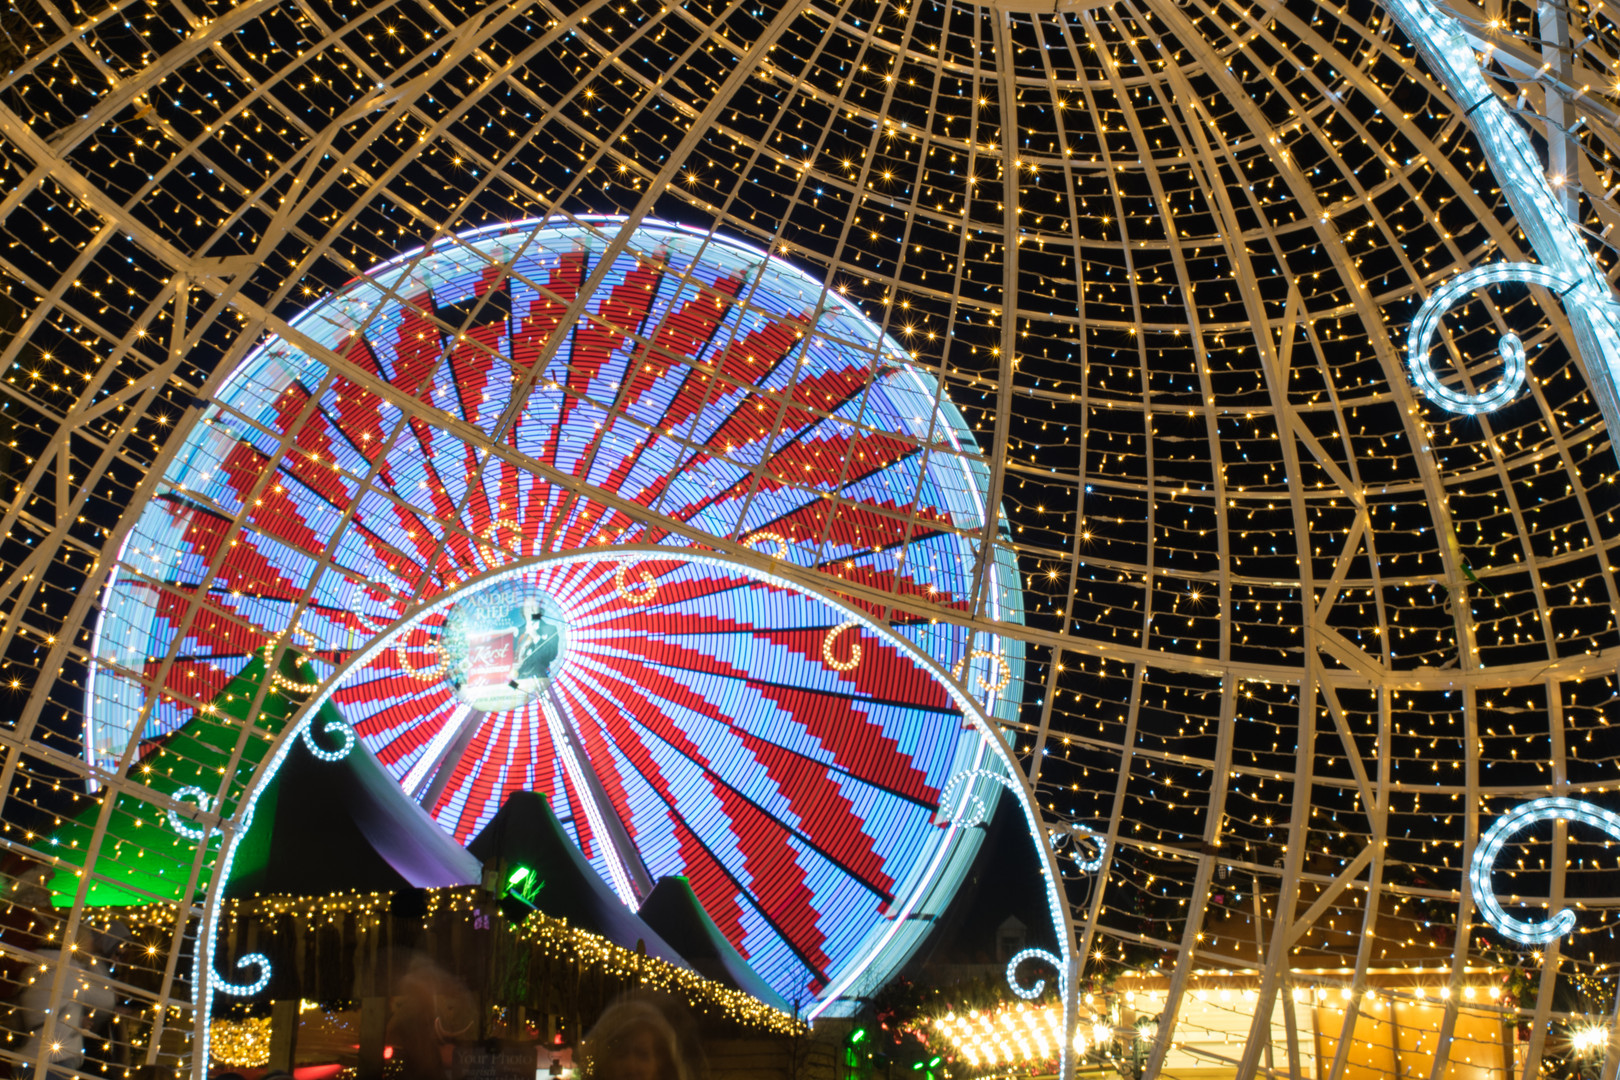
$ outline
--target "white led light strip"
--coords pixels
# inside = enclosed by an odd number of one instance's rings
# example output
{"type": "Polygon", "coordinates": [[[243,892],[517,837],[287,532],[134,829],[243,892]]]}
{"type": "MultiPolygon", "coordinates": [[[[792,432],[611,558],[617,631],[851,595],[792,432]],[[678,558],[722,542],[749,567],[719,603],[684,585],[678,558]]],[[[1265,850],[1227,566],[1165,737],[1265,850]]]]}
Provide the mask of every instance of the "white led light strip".
{"type": "Polygon", "coordinates": [[[1576,227],[1560,207],[1525,129],[1510,115],[1484,78],[1472,47],[1460,24],[1431,0],[1386,0],[1385,6],[1454,100],[1463,108],[1494,175],[1541,264],[1507,263],[1478,268],[1457,277],[1429,298],[1414,321],[1408,343],[1408,362],[1417,385],[1440,407],[1472,415],[1504,405],[1524,383],[1525,364],[1522,343],[1509,334],[1498,348],[1507,365],[1501,384],[1482,394],[1463,394],[1442,387],[1427,360],[1428,343],[1443,311],[1467,292],[1491,284],[1523,281],[1559,291],[1597,400],[1608,427],[1616,431],[1620,413],[1620,305],[1576,227]]]}
{"type": "Polygon", "coordinates": [[[1017,969],[1025,960],[1034,959],[1043,960],[1058,970],[1060,992],[1066,989],[1066,968],[1061,959],[1047,950],[1036,948],[1028,948],[1019,952],[1009,959],[1006,971],[1006,978],[1010,989],[1019,997],[1026,1000],[1032,1000],[1040,996],[1046,985],[1046,979],[1037,979],[1027,988],[1018,982],[1016,976],[1017,969]]]}
{"type": "Polygon", "coordinates": [[[1494,892],[1491,881],[1492,871],[1504,845],[1514,836],[1538,822],[1564,820],[1597,828],[1616,840],[1620,840],[1620,815],[1586,802],[1564,797],[1542,797],[1523,804],[1502,817],[1484,834],[1475,850],[1470,869],[1470,881],[1480,913],[1487,923],[1505,937],[1522,944],[1542,944],[1570,934],[1576,923],[1575,911],[1567,907],[1561,909],[1539,924],[1509,916],[1494,892]]]}

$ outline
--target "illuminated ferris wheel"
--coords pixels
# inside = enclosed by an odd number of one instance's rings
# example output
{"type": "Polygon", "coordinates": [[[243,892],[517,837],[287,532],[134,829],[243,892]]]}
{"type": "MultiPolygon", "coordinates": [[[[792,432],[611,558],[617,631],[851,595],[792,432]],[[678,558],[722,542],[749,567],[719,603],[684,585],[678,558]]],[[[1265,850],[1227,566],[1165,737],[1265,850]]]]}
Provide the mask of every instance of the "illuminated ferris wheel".
{"type": "Polygon", "coordinates": [[[938,382],[832,289],[758,250],[665,225],[643,225],[622,251],[609,248],[616,221],[560,226],[525,223],[465,233],[385,265],[310,308],[229,375],[127,542],[97,629],[85,752],[105,769],[183,725],[268,644],[280,642],[306,658],[360,741],[451,835],[465,843],[515,790],[541,791],[599,872],[633,905],[662,874],[686,874],[709,914],[784,999],[826,1009],[851,988],[878,984],[905,956],[963,875],[979,837],[939,808],[954,779],[996,768],[975,712],[1012,719],[1023,662],[1019,643],[939,621],[890,618],[877,593],[930,598],[950,610],[1022,622],[1017,567],[995,546],[976,594],[989,477],[976,444],[938,382]],[[705,551],[704,537],[733,541],[784,573],[705,551]]]}

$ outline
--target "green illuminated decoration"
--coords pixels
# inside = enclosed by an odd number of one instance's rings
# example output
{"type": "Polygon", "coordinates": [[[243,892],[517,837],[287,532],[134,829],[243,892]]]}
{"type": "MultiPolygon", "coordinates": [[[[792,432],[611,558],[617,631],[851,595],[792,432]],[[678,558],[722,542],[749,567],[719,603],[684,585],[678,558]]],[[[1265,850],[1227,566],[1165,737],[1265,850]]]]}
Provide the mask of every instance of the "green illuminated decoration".
{"type": "MultiPolygon", "coordinates": [[[[111,785],[47,839],[45,849],[62,860],[49,883],[54,906],[72,906],[86,870],[91,874],[84,902],[91,906],[126,906],[185,900],[199,843],[209,848],[190,890],[193,898],[205,893],[218,853],[222,833],[205,822],[232,817],[251,777],[295,712],[298,701],[276,686],[313,683],[315,673],[295,652],[285,651],[273,684],[260,693],[265,673],[264,659],[256,658],[213,699],[180,728],[146,746],[130,770],[140,781],[173,803],[162,806],[120,793],[111,785]],[[98,859],[86,868],[84,858],[107,798],[115,799],[98,859]],[[217,807],[212,803],[239,744],[245,738],[233,777],[217,807]],[[258,709],[249,724],[249,713],[257,701],[258,709]]],[[[267,857],[275,797],[274,784],[263,796],[256,822],[238,849],[231,876],[252,872],[267,857]]],[[[329,703],[316,718],[316,727],[343,721],[329,703]]]]}

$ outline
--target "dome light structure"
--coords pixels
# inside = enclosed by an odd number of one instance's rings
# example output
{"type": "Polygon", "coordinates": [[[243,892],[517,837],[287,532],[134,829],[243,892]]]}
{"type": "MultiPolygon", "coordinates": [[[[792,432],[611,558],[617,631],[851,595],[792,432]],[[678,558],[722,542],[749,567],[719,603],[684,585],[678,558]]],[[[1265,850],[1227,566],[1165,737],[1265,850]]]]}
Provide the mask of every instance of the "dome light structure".
{"type": "Polygon", "coordinates": [[[1059,1070],[1125,1029],[1138,1073],[1466,1075],[1480,1061],[1550,1061],[1570,1030],[1589,1057],[1616,1028],[1612,816],[1620,810],[1617,696],[1615,233],[1620,30],[1605,5],[1133,2],[338,3],[326,0],[80,5],[18,0],[0,17],[0,503],[0,652],[10,704],[0,781],[10,987],[56,1003],[109,978],[134,1021],[57,1039],[61,1009],[0,1056],[36,1068],[206,1067],[208,975],[252,983],[228,956],[208,967],[222,865],[262,783],[297,738],[327,755],[369,752],[462,838],[514,787],[542,787],[627,900],[650,872],[756,873],[781,895],[738,889],[733,936],[833,1013],[867,990],[836,958],[883,937],[904,882],[959,878],[997,801],[1018,804],[1058,901],[1012,979],[1062,1012],[1041,1014],[1059,1070]],[[251,669],[284,726],[246,724],[204,785],[177,735],[251,669]],[[139,893],[172,906],[166,932],[103,965],[59,963],[62,945],[107,950],[105,897],[139,893]],[[780,845],[724,840],[743,814],[780,819],[780,845]],[[871,919],[842,925],[809,899],[852,888],[871,919]],[[130,805],[173,827],[127,835],[111,824],[130,805]],[[723,579],[737,606],[704,601],[723,579]]]}

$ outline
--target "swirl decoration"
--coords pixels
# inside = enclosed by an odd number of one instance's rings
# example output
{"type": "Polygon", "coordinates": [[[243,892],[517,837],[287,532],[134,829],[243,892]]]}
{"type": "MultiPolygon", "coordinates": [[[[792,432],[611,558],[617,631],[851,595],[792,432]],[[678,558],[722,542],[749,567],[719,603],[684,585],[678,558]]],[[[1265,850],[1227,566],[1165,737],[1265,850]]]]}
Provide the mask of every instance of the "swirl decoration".
{"type": "Polygon", "coordinates": [[[626,576],[630,563],[620,563],[615,573],[614,580],[615,589],[621,598],[632,604],[644,604],[653,600],[657,592],[657,586],[653,576],[644,569],[639,570],[641,590],[627,584],[626,576]]]}
{"type": "Polygon", "coordinates": [[[1020,789],[1011,778],[1001,773],[983,769],[959,771],[950,777],[941,791],[939,813],[941,822],[952,824],[965,828],[971,828],[983,823],[989,817],[990,807],[975,793],[968,793],[969,797],[963,802],[964,786],[983,780],[998,784],[1017,795],[1020,789]]]}
{"type": "Polygon", "coordinates": [[[301,640],[300,645],[307,651],[313,650],[315,641],[306,633],[294,627],[271,635],[259,651],[264,659],[272,685],[293,696],[305,695],[319,688],[319,681],[307,682],[288,678],[280,672],[279,667],[271,667],[272,660],[283,638],[289,638],[296,634],[301,640]]]}
{"type": "Polygon", "coordinates": [[[941,793],[939,807],[940,821],[968,829],[984,822],[990,815],[984,800],[975,793],[970,793],[964,802],[962,788],[971,782],[978,775],[977,771],[962,771],[951,776],[941,793]]]}
{"type": "Polygon", "coordinates": [[[407,675],[422,682],[435,683],[446,675],[446,666],[442,655],[435,649],[435,663],[429,667],[417,669],[412,665],[407,655],[405,643],[401,640],[395,647],[396,658],[399,668],[407,675]]]}
{"type": "Polygon", "coordinates": [[[988,659],[994,661],[999,669],[999,679],[994,683],[988,682],[982,673],[976,675],[977,684],[982,690],[997,693],[1006,688],[1010,682],[1012,676],[1011,667],[1007,660],[997,652],[975,649],[957,663],[953,670],[953,676],[960,681],[966,666],[976,659],[988,659]]]}
{"type": "Polygon", "coordinates": [[[829,629],[823,640],[821,648],[822,657],[827,666],[838,672],[848,672],[853,670],[859,665],[862,658],[862,647],[858,639],[851,643],[848,659],[841,661],[836,658],[833,651],[834,642],[845,629],[859,629],[858,624],[847,620],[829,629]]]}
{"type": "Polygon", "coordinates": [[[1502,847],[1514,836],[1540,821],[1565,820],[1593,827],[1620,841],[1620,815],[1586,802],[1564,797],[1542,797],[1523,804],[1497,820],[1481,839],[1475,851],[1470,870],[1470,881],[1480,913],[1487,923],[1507,938],[1526,945],[1546,943],[1569,934],[1577,922],[1573,909],[1565,907],[1544,922],[1537,923],[1518,919],[1507,914],[1492,887],[1491,874],[1502,847]]]}
{"type": "Polygon", "coordinates": [[[324,735],[341,738],[342,744],[337,750],[329,750],[320,746],[314,739],[314,720],[302,730],[301,736],[306,748],[318,759],[327,762],[335,762],[347,757],[357,743],[356,734],[351,726],[338,720],[328,721],[320,728],[324,735]]]}
{"type": "Polygon", "coordinates": [[[1106,836],[1079,822],[1071,822],[1050,831],[1049,838],[1053,849],[1061,854],[1067,854],[1081,871],[1094,874],[1102,869],[1106,847],[1106,836]],[[1082,855],[1082,843],[1095,845],[1095,854],[1089,858],[1082,855]]]}
{"type": "Polygon", "coordinates": [[[1017,997],[1027,1000],[1033,1000],[1042,994],[1047,984],[1045,979],[1037,979],[1028,987],[1019,983],[1016,976],[1017,969],[1025,960],[1038,959],[1051,965],[1059,972],[1059,986],[1061,990],[1065,983],[1064,968],[1061,959],[1049,951],[1037,948],[1028,948],[1017,953],[1009,960],[1006,971],[1007,984],[1017,997]]]}
{"type": "Polygon", "coordinates": [[[253,983],[232,983],[215,973],[213,980],[213,989],[230,996],[245,997],[253,996],[261,992],[268,986],[271,976],[271,962],[265,954],[255,952],[244,955],[236,961],[235,967],[239,970],[252,966],[258,968],[259,974],[253,983]]]}
{"type": "MultiPolygon", "coordinates": [[[[188,839],[199,841],[221,831],[217,828],[201,828],[193,825],[171,808],[167,808],[166,813],[169,824],[177,834],[188,839]]],[[[172,796],[177,802],[192,798],[196,799],[199,812],[208,813],[212,807],[212,797],[202,788],[189,785],[175,789],[172,796]]]]}
{"type": "Polygon", "coordinates": [[[783,560],[788,558],[790,550],[787,540],[779,534],[774,532],[764,531],[753,534],[746,542],[751,545],[764,541],[774,543],[777,548],[775,558],[783,560]]]}
{"type": "Polygon", "coordinates": [[[1427,347],[1440,313],[1466,290],[1501,281],[1521,281],[1559,290],[1588,377],[1601,387],[1594,395],[1610,428],[1620,423],[1616,407],[1620,385],[1620,305],[1575,221],[1563,211],[1548,179],[1544,165],[1525,128],[1510,113],[1483,72],[1474,44],[1461,22],[1436,0],[1392,0],[1384,6],[1458,106],[1458,113],[1472,129],[1494,177],[1540,264],[1505,264],[1472,270],[1451,281],[1421,308],[1409,340],[1409,360],[1415,381],[1443,408],[1472,415],[1506,402],[1524,382],[1523,344],[1509,334],[1498,346],[1506,364],[1503,379],[1495,388],[1477,396],[1443,390],[1427,364],[1427,347]]]}
{"type": "Polygon", "coordinates": [[[501,562],[498,556],[521,556],[524,530],[522,525],[509,519],[497,518],[486,527],[481,534],[478,548],[486,563],[493,566],[501,562]],[[507,529],[517,540],[517,548],[502,548],[499,544],[495,536],[500,529],[507,529]]]}
{"type": "Polygon", "coordinates": [[[1548,267],[1530,263],[1503,263],[1474,268],[1454,277],[1426,300],[1411,327],[1408,342],[1408,364],[1415,382],[1432,401],[1449,411],[1471,415],[1493,410],[1511,400],[1525,384],[1527,366],[1522,341],[1512,333],[1505,334],[1497,346],[1504,363],[1503,378],[1492,389],[1476,394],[1459,393],[1443,385],[1428,360],[1429,345],[1445,311],[1473,290],[1499,284],[1515,282],[1538,285],[1562,293],[1578,288],[1580,280],[1562,274],[1548,267]]]}

